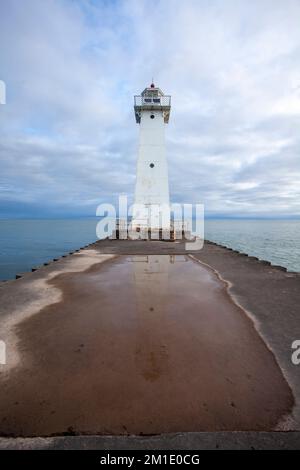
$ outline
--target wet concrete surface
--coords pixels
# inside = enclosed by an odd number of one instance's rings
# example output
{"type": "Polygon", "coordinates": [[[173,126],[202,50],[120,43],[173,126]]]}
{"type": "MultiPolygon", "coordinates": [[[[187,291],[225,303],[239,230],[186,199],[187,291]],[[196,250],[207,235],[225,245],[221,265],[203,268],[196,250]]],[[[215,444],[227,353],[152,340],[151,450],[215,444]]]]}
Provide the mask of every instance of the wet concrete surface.
{"type": "Polygon", "coordinates": [[[300,365],[293,364],[291,357],[293,352],[292,343],[300,338],[300,273],[286,272],[273,266],[266,265],[258,260],[246,257],[239,253],[230,251],[223,247],[206,243],[202,251],[193,255],[202,262],[210,266],[228,283],[231,296],[245,309],[253,320],[257,330],[265,342],[272,351],[284,375],[292,389],[295,400],[293,412],[280,423],[278,430],[300,429],[300,365]]]}
{"type": "MultiPolygon", "coordinates": [[[[190,251],[191,256],[208,265],[227,283],[230,295],[234,297],[235,301],[245,309],[253,321],[257,330],[265,342],[274,354],[279,365],[293,392],[295,402],[292,413],[285,417],[278,425],[278,430],[300,430],[300,365],[293,364],[291,357],[293,351],[291,346],[294,341],[300,339],[300,320],[299,316],[300,294],[300,273],[288,272],[283,268],[274,266],[263,260],[259,260],[234,250],[206,241],[202,249],[190,251]]],[[[121,242],[106,239],[95,243],[95,250],[105,253],[112,250],[116,253],[132,252],[136,247],[140,252],[147,251],[151,253],[187,253],[185,241],[169,242],[163,242],[139,241],[134,244],[125,240],[121,242]]]]}
{"type": "Polygon", "coordinates": [[[153,434],[200,431],[272,430],[293,407],[293,396],[273,354],[262,340],[253,323],[242,309],[236,305],[228,294],[226,286],[212,270],[194,261],[188,255],[124,255],[100,264],[95,264],[83,272],[63,272],[48,281],[49,287],[62,291],[62,298],[15,325],[21,359],[19,364],[0,379],[0,434],[19,436],[48,436],[54,434],[153,434]]]}

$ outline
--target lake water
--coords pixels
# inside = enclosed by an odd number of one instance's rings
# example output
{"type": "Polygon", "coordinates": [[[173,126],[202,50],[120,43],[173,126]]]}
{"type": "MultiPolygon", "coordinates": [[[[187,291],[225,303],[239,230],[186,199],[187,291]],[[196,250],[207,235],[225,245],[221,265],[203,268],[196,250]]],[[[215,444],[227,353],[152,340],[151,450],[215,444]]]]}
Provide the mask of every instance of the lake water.
{"type": "Polygon", "coordinates": [[[270,261],[273,264],[284,266],[289,270],[300,272],[300,220],[230,220],[207,220],[205,223],[205,237],[209,240],[219,243],[256,257],[270,261]]]}
{"type": "MultiPolygon", "coordinates": [[[[31,268],[96,240],[96,224],[99,219],[93,218],[76,218],[78,219],[8,220],[0,220],[0,279],[13,279],[18,272],[30,271],[31,268]]],[[[294,220],[214,220],[210,219],[205,222],[205,238],[258,257],[286,267],[291,271],[300,271],[300,220],[294,220]]]]}
{"type": "Polygon", "coordinates": [[[0,279],[10,279],[14,278],[16,273],[30,271],[32,267],[46,262],[96,240],[95,228],[98,221],[94,218],[73,219],[13,220],[0,220],[0,279]]]}

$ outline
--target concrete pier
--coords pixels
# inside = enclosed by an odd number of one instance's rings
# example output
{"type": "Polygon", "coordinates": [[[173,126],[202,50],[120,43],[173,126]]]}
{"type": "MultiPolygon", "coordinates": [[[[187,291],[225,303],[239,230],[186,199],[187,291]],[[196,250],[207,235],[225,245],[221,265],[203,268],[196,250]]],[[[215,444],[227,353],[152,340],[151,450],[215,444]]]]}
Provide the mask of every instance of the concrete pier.
{"type": "Polygon", "coordinates": [[[202,436],[205,442],[215,433],[241,433],[244,448],[262,432],[267,433],[270,447],[276,447],[276,436],[284,434],[285,445],[295,448],[299,429],[300,366],[293,365],[291,359],[291,343],[300,337],[298,310],[300,298],[300,276],[296,273],[290,273],[207,242],[202,251],[187,253],[184,244],[159,241],[115,241],[105,240],[0,286],[1,322],[0,339],[7,343],[7,365],[1,365],[0,392],[0,435],[11,437],[0,441],[2,446],[31,446],[42,442],[49,448],[50,436],[97,435],[125,436],[128,441],[139,442],[131,436],[154,435],[161,436],[160,446],[171,440],[167,436],[182,436],[179,440],[202,436]],[[16,437],[46,438],[43,440],[15,440],[16,437]]]}

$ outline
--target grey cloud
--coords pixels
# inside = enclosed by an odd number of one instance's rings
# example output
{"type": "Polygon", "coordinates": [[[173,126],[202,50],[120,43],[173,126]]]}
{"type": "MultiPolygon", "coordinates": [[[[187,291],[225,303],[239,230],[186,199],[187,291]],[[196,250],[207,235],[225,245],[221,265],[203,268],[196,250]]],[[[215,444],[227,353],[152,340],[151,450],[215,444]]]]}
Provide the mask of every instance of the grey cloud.
{"type": "Polygon", "coordinates": [[[172,95],[173,108],[167,135],[171,196],[175,201],[204,202],[208,214],[221,213],[229,215],[300,215],[300,162],[299,158],[300,90],[300,32],[299,27],[300,5],[298,1],[256,0],[252,2],[234,1],[165,0],[161,1],[92,2],[56,0],[50,1],[26,0],[26,9],[16,0],[0,4],[0,63],[1,77],[7,84],[7,104],[0,107],[0,215],[23,207],[24,213],[31,207],[39,211],[44,200],[51,213],[73,213],[72,205],[83,213],[93,214],[98,202],[114,200],[119,192],[133,194],[138,132],[132,111],[133,95],[140,92],[152,77],[165,92],[172,95]]]}

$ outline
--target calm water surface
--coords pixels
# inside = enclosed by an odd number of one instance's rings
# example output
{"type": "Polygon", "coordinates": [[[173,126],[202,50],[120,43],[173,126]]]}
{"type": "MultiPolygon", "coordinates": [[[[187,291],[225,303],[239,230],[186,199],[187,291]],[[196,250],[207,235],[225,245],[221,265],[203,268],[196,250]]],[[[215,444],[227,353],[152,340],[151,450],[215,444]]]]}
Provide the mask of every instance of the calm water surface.
{"type": "Polygon", "coordinates": [[[205,234],[206,238],[212,241],[217,242],[246,253],[285,267],[292,271],[300,271],[300,220],[207,220],[205,223],[205,234]]]}
{"type": "MultiPolygon", "coordinates": [[[[99,219],[93,218],[80,218],[82,219],[6,220],[0,220],[0,279],[13,279],[18,272],[29,271],[32,267],[43,263],[88,243],[95,241],[96,237],[96,224],[99,219]]],[[[286,267],[292,271],[300,271],[300,220],[294,220],[214,220],[210,219],[205,222],[205,234],[206,238],[244,252],[286,267]]]]}

